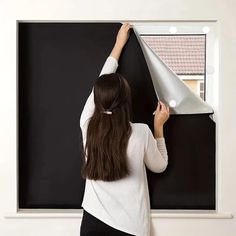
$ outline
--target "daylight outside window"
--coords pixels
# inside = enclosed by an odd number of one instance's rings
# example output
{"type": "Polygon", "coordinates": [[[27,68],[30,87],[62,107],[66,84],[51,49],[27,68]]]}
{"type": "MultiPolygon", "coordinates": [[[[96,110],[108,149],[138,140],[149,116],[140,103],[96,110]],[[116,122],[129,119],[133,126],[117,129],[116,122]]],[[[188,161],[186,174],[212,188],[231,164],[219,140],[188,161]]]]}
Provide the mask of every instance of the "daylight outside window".
{"type": "Polygon", "coordinates": [[[192,34],[176,34],[172,35],[170,34],[166,35],[150,34],[149,35],[145,34],[146,35],[140,35],[142,38],[148,45],[164,62],[171,70],[175,72],[178,76],[190,89],[204,100],[205,100],[205,73],[206,43],[206,36],[203,34],[196,35],[192,34]]]}

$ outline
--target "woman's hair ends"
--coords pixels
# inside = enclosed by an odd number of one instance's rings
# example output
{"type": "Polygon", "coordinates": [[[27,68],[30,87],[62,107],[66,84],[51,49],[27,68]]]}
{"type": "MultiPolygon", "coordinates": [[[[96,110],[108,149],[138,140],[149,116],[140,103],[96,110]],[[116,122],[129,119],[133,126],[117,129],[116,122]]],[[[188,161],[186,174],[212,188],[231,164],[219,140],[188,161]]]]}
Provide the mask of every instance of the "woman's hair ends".
{"type": "Polygon", "coordinates": [[[120,179],[130,174],[130,170],[127,155],[127,146],[132,130],[130,123],[132,116],[131,91],[127,80],[119,73],[102,74],[95,82],[94,87],[94,98],[95,108],[94,113],[88,124],[87,130],[86,143],[83,152],[83,157],[84,163],[81,172],[83,178],[87,178],[97,180],[112,181],[120,179]],[[108,110],[112,113],[105,113],[103,112],[108,110]]]}

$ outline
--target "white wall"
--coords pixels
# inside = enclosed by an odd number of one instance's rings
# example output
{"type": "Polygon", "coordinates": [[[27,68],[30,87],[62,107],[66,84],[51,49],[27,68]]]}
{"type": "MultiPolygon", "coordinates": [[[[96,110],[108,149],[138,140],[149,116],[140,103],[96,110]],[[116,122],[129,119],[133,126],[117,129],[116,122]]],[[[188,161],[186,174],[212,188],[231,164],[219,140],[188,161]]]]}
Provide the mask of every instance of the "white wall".
{"type": "MultiPolygon", "coordinates": [[[[234,122],[236,118],[236,63],[236,18],[234,14],[236,7],[236,1],[232,0],[148,0],[117,1],[109,0],[90,1],[72,0],[44,0],[38,1],[28,0],[0,0],[0,109],[0,190],[0,234],[5,236],[22,235],[26,236],[37,235],[55,235],[59,236],[68,235],[72,236],[79,235],[80,218],[74,217],[72,212],[71,217],[49,218],[40,217],[30,218],[5,218],[15,212],[17,208],[16,193],[16,109],[16,20],[100,20],[113,21],[172,20],[217,20],[219,25],[220,47],[220,77],[218,131],[219,138],[218,143],[219,150],[218,169],[218,210],[220,214],[231,213],[235,215],[236,211],[236,192],[235,188],[236,170],[236,147],[235,140],[236,126],[234,122]]],[[[236,219],[219,219],[193,218],[163,217],[159,216],[153,219],[153,235],[161,236],[196,235],[219,236],[223,235],[232,236],[236,234],[236,219]]]]}

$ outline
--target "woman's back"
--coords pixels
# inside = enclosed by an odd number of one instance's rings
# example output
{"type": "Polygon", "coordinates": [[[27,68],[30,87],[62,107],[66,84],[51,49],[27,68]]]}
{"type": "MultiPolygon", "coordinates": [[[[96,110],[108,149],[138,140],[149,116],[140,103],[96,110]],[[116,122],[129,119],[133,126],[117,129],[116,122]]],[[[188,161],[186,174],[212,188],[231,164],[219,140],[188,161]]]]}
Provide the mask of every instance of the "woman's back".
{"type": "MultiPolygon", "coordinates": [[[[86,179],[86,183],[84,196],[82,206],[86,211],[98,218],[102,221],[113,227],[125,232],[136,235],[148,236],[150,227],[150,205],[146,173],[145,164],[152,170],[156,172],[161,172],[167,167],[168,158],[164,138],[154,139],[151,131],[147,125],[142,123],[134,123],[130,122],[132,129],[132,133],[129,139],[127,151],[128,162],[132,173],[129,176],[119,180],[107,182],[108,181],[94,180],[86,179]],[[160,149],[163,153],[159,152],[160,149]]],[[[86,139],[84,139],[85,144],[86,139]]]]}

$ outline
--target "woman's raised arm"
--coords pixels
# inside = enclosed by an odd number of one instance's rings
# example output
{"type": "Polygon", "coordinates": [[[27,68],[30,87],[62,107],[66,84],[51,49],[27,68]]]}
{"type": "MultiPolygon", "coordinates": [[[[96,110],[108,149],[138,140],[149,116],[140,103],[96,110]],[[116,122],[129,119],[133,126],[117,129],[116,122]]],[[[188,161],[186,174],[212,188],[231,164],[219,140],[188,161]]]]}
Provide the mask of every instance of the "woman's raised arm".
{"type": "MultiPolygon", "coordinates": [[[[93,114],[94,112],[95,107],[94,100],[94,92],[92,87],[92,90],[85,104],[80,117],[80,126],[83,131],[86,127],[89,120],[93,114]]],[[[99,76],[103,74],[116,72],[118,66],[118,62],[114,57],[110,56],[106,59],[106,60],[101,71],[99,76]]]]}
{"type": "MultiPolygon", "coordinates": [[[[115,73],[117,69],[118,65],[118,61],[122,51],[129,37],[129,31],[130,27],[131,27],[129,23],[124,23],[119,30],[117,35],[115,44],[110,54],[106,60],[99,75],[100,76],[103,74],[115,73]]],[[[87,122],[91,117],[93,114],[95,108],[93,88],[84,106],[80,119],[80,126],[82,130],[86,127],[88,122],[87,122]]]]}

